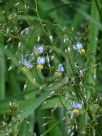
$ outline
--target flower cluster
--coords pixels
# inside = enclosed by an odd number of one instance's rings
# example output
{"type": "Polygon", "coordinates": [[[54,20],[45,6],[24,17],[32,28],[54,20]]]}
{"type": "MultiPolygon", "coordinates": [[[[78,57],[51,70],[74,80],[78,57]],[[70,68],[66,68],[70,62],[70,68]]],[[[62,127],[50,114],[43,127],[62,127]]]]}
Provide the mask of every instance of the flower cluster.
{"type": "MultiPolygon", "coordinates": [[[[33,68],[33,67],[38,70],[40,70],[43,74],[44,72],[47,73],[47,70],[46,69],[48,65],[48,70],[49,72],[53,72],[55,76],[54,78],[57,77],[59,77],[59,79],[62,79],[65,74],[66,76],[65,72],[66,70],[64,66],[64,62],[61,63],[58,59],[58,61],[56,61],[57,65],[57,69],[56,67],[55,69],[56,65],[54,67],[54,63],[52,64],[53,61],[56,54],[54,54],[52,50],[47,50],[47,46],[45,49],[44,46],[45,45],[36,44],[38,45],[34,46],[34,50],[33,50],[31,58],[32,58],[32,55],[34,59],[31,59],[31,61],[27,60],[29,59],[25,59],[22,61],[23,67],[23,71],[26,72],[27,72],[33,68]],[[35,67],[34,66],[35,63],[36,67],[35,67]],[[54,72],[53,70],[54,68],[54,72]]],[[[72,113],[74,113],[71,115],[75,115],[75,117],[79,116],[81,112],[83,105],[80,103],[74,102],[71,106],[72,113]]],[[[85,55],[86,53],[85,49],[84,48],[82,43],[77,42],[77,43],[73,45],[73,49],[79,53],[81,55],[85,55]]],[[[59,81],[58,79],[57,81],[59,81]]]]}
{"type": "Polygon", "coordinates": [[[34,46],[34,55],[37,56],[37,62],[36,60],[37,66],[37,68],[38,70],[42,70],[44,67],[45,62],[46,64],[46,59],[44,55],[44,49],[43,45],[36,45],[38,46],[34,46]]]}
{"type": "MultiPolygon", "coordinates": [[[[33,56],[34,54],[34,59],[36,59],[36,61],[37,69],[40,70],[44,69],[44,65],[47,65],[45,64],[50,63],[50,60],[48,63],[47,59],[46,55],[47,56],[45,52],[44,45],[40,44],[36,44],[34,47],[33,56]]],[[[34,62],[32,65],[31,61],[27,60],[29,59],[25,59],[22,61],[23,67],[23,71],[26,72],[27,72],[33,68],[34,62]]],[[[74,43],[73,49],[80,53],[81,55],[85,55],[86,53],[85,49],[83,48],[83,44],[78,42],[75,44],[74,43]]],[[[62,64],[58,64],[57,69],[55,72],[56,77],[57,76],[61,76],[62,74],[62,72],[63,74],[65,70],[63,65],[62,64]]],[[[49,52],[46,53],[49,54],[49,52]]]]}
{"type": "Polygon", "coordinates": [[[82,104],[78,103],[73,103],[71,107],[72,110],[75,115],[79,115],[82,108],[82,104]]]}

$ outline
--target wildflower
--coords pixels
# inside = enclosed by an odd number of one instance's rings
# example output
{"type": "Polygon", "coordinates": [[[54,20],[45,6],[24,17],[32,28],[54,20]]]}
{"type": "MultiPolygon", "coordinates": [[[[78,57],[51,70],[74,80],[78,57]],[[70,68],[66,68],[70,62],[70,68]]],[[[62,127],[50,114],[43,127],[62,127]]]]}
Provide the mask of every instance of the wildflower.
{"type": "Polygon", "coordinates": [[[77,51],[82,55],[85,55],[86,53],[85,49],[84,49],[82,44],[78,42],[73,46],[73,49],[77,51]]]}
{"type": "Polygon", "coordinates": [[[46,62],[45,57],[38,57],[37,60],[37,69],[43,69],[43,66],[46,62]]]}
{"type": "Polygon", "coordinates": [[[38,47],[34,47],[34,53],[36,56],[40,55],[44,53],[44,49],[43,46],[36,46],[38,47]]]}
{"type": "Polygon", "coordinates": [[[30,61],[29,61],[25,59],[22,61],[23,67],[22,71],[23,70],[24,72],[28,72],[31,68],[32,69],[33,66],[30,61]]]}
{"type": "Polygon", "coordinates": [[[58,68],[55,73],[56,76],[61,76],[62,72],[64,72],[64,68],[62,64],[60,64],[59,63],[58,68]]]}
{"type": "Polygon", "coordinates": [[[73,105],[71,107],[73,111],[73,113],[75,113],[77,115],[81,114],[80,113],[81,108],[82,110],[82,104],[77,103],[73,103],[73,105]]]}

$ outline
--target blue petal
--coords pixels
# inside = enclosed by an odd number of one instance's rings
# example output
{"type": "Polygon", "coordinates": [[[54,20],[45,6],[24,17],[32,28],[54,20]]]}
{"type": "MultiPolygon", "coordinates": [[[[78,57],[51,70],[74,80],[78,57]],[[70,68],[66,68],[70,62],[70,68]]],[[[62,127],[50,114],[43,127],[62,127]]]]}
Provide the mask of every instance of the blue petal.
{"type": "Polygon", "coordinates": [[[33,66],[30,61],[29,61],[25,59],[24,59],[22,63],[24,66],[25,67],[29,69],[31,69],[33,66]]]}
{"type": "Polygon", "coordinates": [[[58,68],[59,72],[63,72],[64,70],[64,68],[61,63],[60,65],[59,63],[58,68]]]}
{"type": "Polygon", "coordinates": [[[38,57],[37,59],[37,63],[38,65],[42,65],[46,63],[44,62],[46,62],[45,57],[38,57]]]}
{"type": "Polygon", "coordinates": [[[72,108],[73,109],[80,109],[78,110],[82,109],[82,104],[77,103],[73,103],[72,108]]]}
{"type": "Polygon", "coordinates": [[[82,43],[77,42],[73,47],[74,50],[79,51],[80,51],[83,47],[82,43]]]}
{"type": "Polygon", "coordinates": [[[43,46],[36,46],[38,47],[34,47],[34,50],[35,52],[39,52],[41,55],[44,51],[44,50],[43,46]]]}

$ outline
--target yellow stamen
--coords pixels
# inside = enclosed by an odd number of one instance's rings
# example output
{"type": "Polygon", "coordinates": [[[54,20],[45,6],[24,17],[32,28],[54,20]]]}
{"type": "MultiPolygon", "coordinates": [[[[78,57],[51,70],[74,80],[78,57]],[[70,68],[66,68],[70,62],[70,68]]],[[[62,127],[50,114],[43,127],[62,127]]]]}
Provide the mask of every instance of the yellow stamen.
{"type": "Polygon", "coordinates": [[[43,69],[43,65],[37,65],[37,69],[43,70],[41,69],[43,69]]]}
{"type": "Polygon", "coordinates": [[[24,73],[26,73],[30,70],[25,67],[22,68],[22,69],[24,73]]]}
{"type": "Polygon", "coordinates": [[[55,75],[57,76],[61,76],[63,74],[57,70],[56,69],[55,75]]]}
{"type": "Polygon", "coordinates": [[[76,109],[74,109],[73,112],[74,114],[79,115],[80,114],[80,110],[76,109]]]}
{"type": "Polygon", "coordinates": [[[80,54],[84,56],[86,53],[85,49],[81,49],[79,52],[80,54]]]}
{"type": "Polygon", "coordinates": [[[38,52],[33,53],[36,55],[34,56],[39,56],[40,53],[38,52]]]}

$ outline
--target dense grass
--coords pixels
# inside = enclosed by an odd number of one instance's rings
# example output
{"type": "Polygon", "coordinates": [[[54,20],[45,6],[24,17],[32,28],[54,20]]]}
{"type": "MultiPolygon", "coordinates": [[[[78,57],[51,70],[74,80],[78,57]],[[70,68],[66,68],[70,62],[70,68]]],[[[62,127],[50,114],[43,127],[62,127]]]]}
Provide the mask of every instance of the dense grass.
{"type": "Polygon", "coordinates": [[[101,47],[102,39],[102,4],[101,0],[92,0],[88,1],[84,0],[68,0],[60,0],[56,1],[52,0],[17,0],[2,0],[0,3],[0,136],[65,136],[102,136],[102,129],[101,116],[102,112],[102,97],[101,99],[102,91],[102,76],[101,78],[102,67],[101,63],[102,59],[102,51],[101,47]],[[37,60],[39,56],[45,58],[46,62],[43,66],[42,70],[38,69],[37,60]],[[34,49],[39,45],[44,47],[44,53],[37,56],[34,49]],[[76,51],[73,47],[77,44],[77,42],[81,43],[85,52],[76,51]],[[72,107],[73,103],[77,103],[82,104],[82,109],[75,111],[72,107]],[[27,69],[23,63],[26,58],[31,63],[33,67],[27,69]],[[64,68],[63,72],[58,72],[58,65],[61,64],[64,68]]]}

